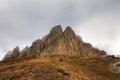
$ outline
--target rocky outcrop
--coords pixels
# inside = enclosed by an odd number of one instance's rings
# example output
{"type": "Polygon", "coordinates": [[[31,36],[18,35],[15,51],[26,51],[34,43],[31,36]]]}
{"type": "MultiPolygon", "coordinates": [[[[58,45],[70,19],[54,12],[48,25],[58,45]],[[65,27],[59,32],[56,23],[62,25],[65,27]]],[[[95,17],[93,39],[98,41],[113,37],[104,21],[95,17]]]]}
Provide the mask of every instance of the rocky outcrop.
{"type": "Polygon", "coordinates": [[[4,57],[4,59],[10,59],[11,57],[12,51],[8,51],[4,57]]]}
{"type": "Polygon", "coordinates": [[[59,39],[62,34],[62,30],[61,25],[60,25],[53,27],[49,33],[49,34],[42,38],[42,39],[43,40],[39,39],[33,42],[32,46],[29,48],[28,56],[33,56],[44,55],[46,52],[48,54],[54,51],[55,48],[57,43],[58,43],[59,39]]]}
{"type": "Polygon", "coordinates": [[[31,56],[29,57],[36,56],[44,55],[55,54],[67,55],[74,56],[78,56],[76,55],[85,56],[92,57],[96,56],[105,55],[107,54],[103,51],[101,51],[92,47],[92,45],[88,43],[85,43],[80,36],[76,35],[72,29],[70,29],[72,28],[68,26],[63,32],[61,26],[62,25],[58,25],[58,26],[53,27],[49,33],[49,34],[42,38],[43,39],[39,39],[35,41],[34,41],[30,47],[27,47],[20,52],[18,47],[15,48],[11,54],[11,58],[15,58],[19,56],[20,57],[31,56]]]}
{"type": "Polygon", "coordinates": [[[120,61],[112,64],[110,64],[110,66],[111,70],[116,73],[120,73],[120,61]]]}
{"type": "Polygon", "coordinates": [[[30,47],[28,52],[27,55],[30,56],[34,56],[38,54],[42,51],[42,41],[43,40],[39,39],[33,42],[31,47],[30,47]]]}
{"type": "Polygon", "coordinates": [[[19,51],[19,47],[15,47],[17,48],[14,48],[12,52],[11,57],[14,58],[18,57],[20,53],[19,51]]]}
{"type": "Polygon", "coordinates": [[[63,33],[60,37],[60,38],[59,42],[55,51],[56,54],[71,55],[79,55],[80,54],[79,51],[79,41],[78,41],[76,36],[72,29],[69,27],[67,27],[63,33]]]}
{"type": "Polygon", "coordinates": [[[12,50],[14,51],[8,51],[3,60],[14,59],[19,56],[20,52],[19,51],[19,47],[17,47],[12,50]]]}
{"type": "Polygon", "coordinates": [[[23,57],[27,56],[27,54],[29,50],[28,46],[26,47],[20,52],[19,57],[23,57]]]}

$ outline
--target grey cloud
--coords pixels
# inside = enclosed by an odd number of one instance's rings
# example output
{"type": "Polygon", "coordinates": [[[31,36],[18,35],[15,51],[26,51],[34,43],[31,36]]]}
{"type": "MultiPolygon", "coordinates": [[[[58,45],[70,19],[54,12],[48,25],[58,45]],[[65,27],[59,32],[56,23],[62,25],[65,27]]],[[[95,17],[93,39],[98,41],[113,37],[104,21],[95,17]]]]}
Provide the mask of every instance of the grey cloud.
{"type": "Polygon", "coordinates": [[[95,47],[96,46],[101,49],[105,49],[109,54],[114,54],[118,55],[120,52],[118,48],[120,48],[119,43],[120,45],[119,39],[120,41],[119,37],[120,27],[119,28],[120,24],[119,22],[120,20],[120,15],[119,17],[120,11],[119,12],[120,6],[120,1],[118,0],[112,1],[114,0],[105,0],[100,2],[102,2],[102,4],[98,1],[96,4],[96,9],[92,10],[89,11],[92,11],[92,14],[88,15],[87,17],[83,19],[82,23],[78,23],[77,26],[78,33],[81,33],[82,36],[85,41],[88,42],[92,43],[95,47]]]}

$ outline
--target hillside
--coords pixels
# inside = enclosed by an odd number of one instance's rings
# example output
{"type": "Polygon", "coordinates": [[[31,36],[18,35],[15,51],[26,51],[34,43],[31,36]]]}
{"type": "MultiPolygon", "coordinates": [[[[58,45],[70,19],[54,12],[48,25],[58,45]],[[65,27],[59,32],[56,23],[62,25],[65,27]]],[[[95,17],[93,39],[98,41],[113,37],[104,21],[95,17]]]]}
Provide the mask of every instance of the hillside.
{"type": "Polygon", "coordinates": [[[113,57],[115,56],[113,55],[107,55],[107,53],[105,51],[101,50],[95,48],[89,43],[84,42],[80,36],[77,36],[71,28],[72,27],[68,27],[63,31],[61,26],[59,25],[54,27],[50,30],[50,31],[48,35],[45,36],[41,39],[34,41],[30,47],[26,47],[22,50],[20,51],[19,47],[14,48],[12,51],[8,51],[4,58],[0,63],[0,80],[120,80],[120,58],[113,57]]]}
{"type": "Polygon", "coordinates": [[[114,63],[120,60],[120,59],[110,58],[92,58],[86,57],[74,56],[74,57],[59,55],[49,55],[51,56],[46,55],[48,56],[43,56],[35,58],[31,58],[17,59],[9,61],[4,61],[0,62],[0,80],[120,80],[120,73],[118,73],[112,72],[109,66],[112,63],[114,63]]]}

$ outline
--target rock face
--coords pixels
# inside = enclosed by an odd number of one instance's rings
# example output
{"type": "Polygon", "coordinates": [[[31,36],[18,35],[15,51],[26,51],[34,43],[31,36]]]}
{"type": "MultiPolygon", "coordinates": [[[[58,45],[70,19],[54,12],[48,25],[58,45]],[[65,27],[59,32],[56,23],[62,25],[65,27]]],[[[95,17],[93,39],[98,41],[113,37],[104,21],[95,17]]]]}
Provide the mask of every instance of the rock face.
{"type": "Polygon", "coordinates": [[[17,48],[14,48],[12,53],[11,56],[13,58],[14,58],[18,57],[20,52],[19,51],[19,47],[15,47],[17,48]]]}
{"type": "Polygon", "coordinates": [[[29,50],[28,46],[26,47],[20,52],[19,57],[23,57],[28,55],[27,54],[29,50]]]}
{"type": "Polygon", "coordinates": [[[111,70],[116,73],[120,73],[120,61],[112,64],[110,64],[110,66],[111,70]]]}
{"type": "Polygon", "coordinates": [[[9,50],[4,57],[4,59],[10,59],[12,54],[11,50],[10,52],[9,50]]]}
{"type": "MultiPolygon", "coordinates": [[[[78,55],[83,56],[93,57],[96,56],[105,55],[107,54],[103,51],[101,51],[92,47],[92,45],[88,43],[85,43],[80,36],[77,36],[71,28],[72,27],[68,27],[64,30],[66,31],[62,31],[61,25],[60,25],[53,27],[49,33],[49,34],[42,38],[43,39],[39,39],[35,41],[34,41],[30,47],[27,47],[20,52],[18,47],[15,48],[11,54],[11,58],[17,58],[18,56],[20,57],[31,56],[29,57],[36,56],[44,55],[55,54],[59,54],[63,55],[76,56],[78,55]]],[[[3,58],[6,59],[6,58],[7,57],[3,58]]]]}
{"type": "MultiPolygon", "coordinates": [[[[55,53],[69,55],[79,55],[80,54],[79,51],[79,40],[77,40],[77,38],[75,34],[71,28],[69,27],[67,27],[63,33],[60,38],[60,40],[57,46],[57,50],[56,48],[55,53]]],[[[80,42],[81,44],[81,41],[80,42]]]]}
{"type": "Polygon", "coordinates": [[[17,47],[12,50],[14,51],[8,51],[4,58],[4,60],[13,59],[19,56],[20,52],[19,51],[19,47],[17,47]]]}

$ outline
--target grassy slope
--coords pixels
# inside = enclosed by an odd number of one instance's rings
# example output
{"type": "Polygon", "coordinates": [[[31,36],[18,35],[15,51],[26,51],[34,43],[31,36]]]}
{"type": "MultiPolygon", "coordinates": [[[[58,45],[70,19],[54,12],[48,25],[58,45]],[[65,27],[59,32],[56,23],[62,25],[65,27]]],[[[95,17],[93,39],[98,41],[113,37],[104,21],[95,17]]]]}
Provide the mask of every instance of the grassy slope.
{"type": "Polygon", "coordinates": [[[44,56],[36,58],[35,58],[17,59],[13,61],[14,60],[8,61],[0,62],[0,80],[120,80],[120,74],[118,73],[113,73],[109,68],[109,64],[118,61],[117,59],[113,59],[105,58],[104,59],[96,58],[79,57],[72,57],[56,55],[52,55],[50,56],[44,56]]]}

